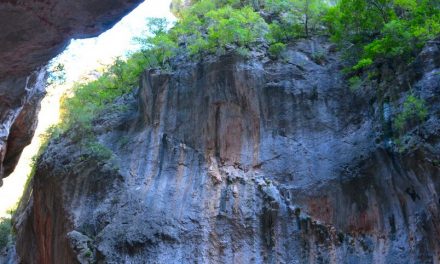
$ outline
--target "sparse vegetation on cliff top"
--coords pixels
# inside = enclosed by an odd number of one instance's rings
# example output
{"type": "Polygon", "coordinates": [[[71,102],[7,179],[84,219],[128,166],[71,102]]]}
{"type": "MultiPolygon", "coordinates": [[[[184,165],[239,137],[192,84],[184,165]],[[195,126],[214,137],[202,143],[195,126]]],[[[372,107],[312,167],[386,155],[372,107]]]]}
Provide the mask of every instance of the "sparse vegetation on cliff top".
{"type": "MultiPolygon", "coordinates": [[[[342,0],[338,1],[314,0],[210,0],[179,1],[175,0],[173,4],[174,11],[179,17],[178,22],[171,27],[165,19],[155,18],[148,21],[146,33],[134,39],[141,45],[140,51],[133,53],[125,61],[119,58],[97,79],[89,82],[76,84],[73,90],[73,96],[65,98],[62,105],[62,122],[59,128],[64,131],[75,126],[75,133],[81,138],[87,135],[92,135],[92,120],[118,97],[131,91],[137,85],[140,74],[146,68],[158,68],[169,70],[173,68],[172,61],[175,56],[183,56],[197,61],[209,54],[221,54],[233,50],[245,57],[254,49],[266,49],[273,59],[278,58],[289,43],[299,38],[305,38],[319,34],[329,35],[352,64],[348,70],[358,72],[352,79],[352,87],[359,87],[362,82],[359,72],[366,71],[380,60],[391,60],[396,59],[410,61],[425,43],[440,34],[440,4],[433,0],[342,0]]],[[[396,124],[405,123],[403,114],[396,119],[396,124]]]]}

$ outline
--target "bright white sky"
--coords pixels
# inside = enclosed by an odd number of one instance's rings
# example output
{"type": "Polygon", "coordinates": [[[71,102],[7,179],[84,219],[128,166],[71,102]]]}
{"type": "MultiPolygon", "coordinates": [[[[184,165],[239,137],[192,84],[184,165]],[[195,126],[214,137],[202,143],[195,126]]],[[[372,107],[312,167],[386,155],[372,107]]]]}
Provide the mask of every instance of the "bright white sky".
{"type": "Polygon", "coordinates": [[[38,151],[40,144],[40,136],[50,126],[58,122],[59,114],[59,100],[61,96],[70,86],[75,81],[85,74],[104,65],[110,64],[116,56],[124,56],[127,52],[135,50],[136,46],[132,41],[133,37],[141,35],[145,28],[147,17],[165,17],[172,21],[176,20],[169,10],[171,0],[147,0],[124,18],[116,25],[111,29],[95,38],[80,40],[73,40],[67,49],[59,56],[55,60],[55,62],[62,62],[65,66],[67,81],[66,85],[49,90],[48,94],[42,103],[42,107],[39,116],[39,124],[32,144],[25,149],[18,165],[14,173],[8,177],[4,179],[4,185],[0,189],[0,217],[7,216],[7,210],[15,206],[22,194],[24,184],[30,171],[30,163],[31,159],[38,151]]]}
{"type": "Polygon", "coordinates": [[[147,0],[124,18],[110,30],[102,34],[97,38],[78,40],[73,40],[64,53],[56,59],[65,64],[67,76],[67,79],[71,81],[77,80],[81,75],[99,67],[100,63],[105,65],[111,63],[113,58],[120,56],[124,56],[129,51],[135,50],[137,47],[132,41],[132,37],[141,35],[145,28],[147,17],[165,17],[171,21],[176,20],[170,12],[169,8],[171,0],[147,0]]]}

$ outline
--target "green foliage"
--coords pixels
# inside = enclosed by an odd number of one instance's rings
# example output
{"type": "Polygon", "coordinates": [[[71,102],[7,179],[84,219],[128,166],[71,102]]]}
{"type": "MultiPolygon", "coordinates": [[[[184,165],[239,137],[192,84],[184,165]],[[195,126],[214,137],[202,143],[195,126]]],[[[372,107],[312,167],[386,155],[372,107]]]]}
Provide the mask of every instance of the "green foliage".
{"type": "Polygon", "coordinates": [[[279,58],[282,52],[285,50],[286,46],[284,43],[280,43],[279,42],[272,44],[271,44],[269,48],[269,54],[273,57],[275,58],[279,58]]]}
{"type": "MultiPolygon", "coordinates": [[[[142,47],[140,51],[130,54],[127,59],[116,58],[113,63],[100,73],[100,77],[94,80],[74,84],[70,94],[63,97],[61,101],[61,121],[58,126],[50,128],[43,137],[43,146],[41,151],[46,147],[48,140],[56,138],[63,133],[69,131],[68,135],[75,142],[79,142],[81,147],[81,152],[91,155],[100,160],[106,160],[111,158],[112,152],[97,141],[93,129],[93,120],[106,109],[111,109],[114,101],[121,96],[131,92],[138,84],[140,75],[146,67],[153,67],[166,68],[169,60],[174,54],[174,50],[176,46],[175,42],[171,40],[168,32],[169,22],[164,19],[158,18],[153,18],[148,20],[148,32],[142,37],[135,39],[142,47]]],[[[117,107],[120,109],[112,109],[123,111],[123,107],[117,107]]]]}
{"type": "Polygon", "coordinates": [[[286,43],[298,37],[308,36],[321,30],[323,26],[321,17],[328,9],[327,1],[323,0],[187,0],[173,0],[172,9],[180,19],[168,33],[166,29],[168,25],[163,19],[150,20],[148,24],[149,32],[142,37],[135,38],[137,42],[141,44],[143,54],[147,58],[149,67],[169,68],[169,59],[180,54],[187,55],[197,58],[205,54],[222,54],[227,50],[236,50],[241,54],[246,54],[247,50],[259,43],[269,42],[267,44],[286,43]],[[263,11],[272,18],[269,26],[258,11],[263,11]]]}
{"type": "Polygon", "coordinates": [[[364,57],[361,61],[371,60],[381,57],[381,58],[403,56],[408,57],[413,49],[413,46],[411,45],[412,39],[411,33],[407,31],[407,26],[405,21],[401,20],[393,20],[386,24],[385,24],[381,32],[382,37],[371,42],[364,47],[364,57]]]}
{"type": "Polygon", "coordinates": [[[270,42],[274,43],[285,42],[286,42],[293,38],[294,36],[292,31],[286,30],[284,22],[282,25],[277,19],[270,24],[269,25],[269,32],[267,36],[270,42]]]}
{"type": "Polygon", "coordinates": [[[325,63],[325,53],[322,51],[317,51],[312,53],[311,57],[314,62],[318,64],[322,64],[321,65],[325,63]]]}
{"type": "MultiPolygon", "coordinates": [[[[62,109],[63,124],[57,134],[73,127],[73,139],[80,141],[86,137],[94,139],[92,124],[93,119],[113,102],[118,97],[129,92],[137,85],[139,77],[144,68],[152,68],[171,69],[172,58],[178,56],[197,58],[207,54],[222,54],[228,50],[233,50],[244,57],[248,57],[251,50],[263,43],[269,45],[268,51],[271,57],[279,57],[289,42],[295,39],[326,31],[331,33],[333,40],[344,46],[353,60],[348,70],[358,70],[367,69],[379,59],[411,57],[418,48],[425,42],[440,34],[440,4],[434,0],[340,0],[334,7],[329,7],[329,1],[319,0],[173,0],[172,7],[180,19],[170,30],[170,24],[166,19],[160,18],[148,19],[146,32],[134,40],[141,45],[140,51],[131,54],[127,60],[119,58],[96,80],[74,85],[72,96],[63,98],[62,109]],[[263,19],[262,13],[269,23],[263,19]]],[[[110,154],[93,143],[87,147],[105,158],[110,154]]],[[[362,80],[355,76],[349,80],[352,90],[361,87],[362,80]]],[[[318,63],[323,63],[325,59],[321,53],[314,53],[311,58],[318,63]]],[[[410,112],[405,111],[396,123],[401,127],[406,117],[411,116],[410,112]]],[[[62,73],[60,78],[54,75],[54,79],[62,79],[62,73]]],[[[412,100],[413,108],[418,105],[412,100]]],[[[60,73],[64,67],[58,67],[60,73]]]]}
{"type": "Polygon", "coordinates": [[[85,142],[84,144],[86,148],[87,154],[88,154],[94,157],[97,161],[107,160],[111,159],[113,155],[112,151],[97,141],[92,139],[85,142]]]}
{"type": "Polygon", "coordinates": [[[373,64],[373,60],[371,58],[367,58],[365,59],[361,59],[356,65],[352,67],[355,70],[357,70],[365,68],[373,64]]]}
{"type": "Polygon", "coordinates": [[[8,244],[10,240],[10,237],[12,233],[12,223],[10,218],[0,218],[0,251],[2,251],[8,244]]]}
{"type": "Polygon", "coordinates": [[[168,33],[168,28],[170,23],[164,18],[149,18],[147,21],[147,26],[148,30],[142,36],[134,38],[134,41],[141,45],[141,51],[148,67],[169,68],[169,61],[176,53],[177,48],[177,44],[171,37],[168,33]]]}
{"type": "Polygon", "coordinates": [[[121,137],[118,141],[118,143],[121,144],[119,145],[123,147],[127,145],[130,141],[130,137],[126,136],[121,137]]]}
{"type": "Polygon", "coordinates": [[[48,78],[47,76],[46,86],[61,85],[65,83],[66,79],[66,75],[65,68],[64,64],[60,63],[55,64],[51,63],[50,62],[48,69],[48,78]]]}
{"type": "Polygon", "coordinates": [[[147,18],[147,25],[149,33],[155,36],[156,35],[164,34],[167,33],[170,22],[165,18],[147,18]]]}
{"type": "Polygon", "coordinates": [[[227,49],[250,48],[260,42],[269,42],[269,44],[286,43],[298,37],[307,37],[321,30],[323,26],[322,16],[329,8],[326,0],[249,0],[245,1],[235,0],[200,0],[198,1],[176,1],[173,5],[183,7],[182,2],[192,3],[192,5],[179,9],[179,21],[169,32],[170,37],[179,47],[183,47],[180,51],[196,57],[208,53],[223,53],[227,49]],[[269,26],[257,10],[265,11],[271,18],[269,26]]]}
{"type": "Polygon", "coordinates": [[[180,18],[182,14],[182,13],[188,5],[192,4],[195,1],[185,0],[172,0],[170,5],[170,9],[171,11],[176,17],[180,18]]]}
{"type": "Polygon", "coordinates": [[[302,16],[303,17],[302,22],[304,30],[305,36],[309,38],[311,31],[315,31],[319,30],[319,26],[321,22],[321,16],[326,12],[328,7],[325,1],[319,0],[296,0],[293,4],[297,9],[302,16]]]}
{"type": "Polygon", "coordinates": [[[351,77],[349,80],[350,89],[351,91],[355,91],[361,87],[362,83],[362,79],[358,76],[353,76],[355,77],[351,77]]]}
{"type": "Polygon", "coordinates": [[[89,249],[85,252],[84,256],[85,254],[85,257],[90,258],[94,255],[93,254],[91,250],[89,249]]]}
{"type": "Polygon", "coordinates": [[[72,127],[75,127],[74,133],[76,136],[75,140],[80,140],[83,136],[92,134],[92,120],[101,112],[105,109],[117,98],[124,94],[131,92],[133,88],[137,86],[141,72],[143,71],[147,62],[141,53],[133,53],[126,61],[118,57],[115,61],[98,79],[84,83],[78,83],[74,85],[71,96],[63,98],[61,104],[61,117],[62,123],[59,128],[64,131],[72,127]]]}
{"type": "Polygon", "coordinates": [[[394,121],[394,127],[401,131],[405,130],[408,125],[412,122],[416,122],[419,123],[425,121],[428,115],[428,110],[423,99],[417,97],[413,95],[409,95],[406,99],[403,104],[402,110],[396,117],[394,121]]]}
{"type": "Polygon", "coordinates": [[[237,54],[244,58],[249,58],[251,53],[250,54],[250,50],[244,47],[239,47],[235,50],[237,54]]]}
{"type": "Polygon", "coordinates": [[[327,12],[328,6],[327,2],[322,0],[266,0],[265,10],[271,13],[275,18],[270,26],[273,40],[277,42],[285,42],[301,36],[308,37],[313,33],[318,32],[323,25],[322,16],[327,12]]]}
{"type": "Polygon", "coordinates": [[[269,12],[274,14],[278,14],[282,13],[291,8],[292,1],[280,0],[266,0],[265,7],[265,9],[269,12]]]}
{"type": "Polygon", "coordinates": [[[404,61],[409,61],[423,45],[427,41],[436,37],[440,34],[440,2],[435,0],[340,0],[338,4],[330,9],[327,13],[325,19],[333,40],[343,46],[348,47],[346,50],[354,60],[354,70],[358,70],[367,66],[379,59],[391,59],[398,58],[404,61]]]}
{"type": "Polygon", "coordinates": [[[207,37],[208,41],[208,46],[210,50],[217,49],[224,49],[227,45],[234,44],[241,47],[248,46],[256,42],[259,38],[263,38],[268,30],[267,25],[258,13],[254,12],[252,8],[248,7],[245,7],[241,9],[234,9],[229,6],[218,9],[209,11],[206,15],[208,25],[207,29],[208,33],[207,37]]]}
{"type": "Polygon", "coordinates": [[[169,61],[175,54],[175,49],[177,49],[176,43],[166,34],[160,34],[152,38],[150,44],[153,47],[145,52],[144,53],[150,58],[150,65],[157,65],[162,68],[166,68],[169,67],[169,61]]]}
{"type": "Polygon", "coordinates": [[[240,1],[215,1],[203,0],[198,2],[183,12],[181,19],[170,32],[170,37],[177,43],[182,43],[189,54],[193,56],[205,53],[223,53],[226,48],[234,49],[241,48],[247,48],[255,43],[264,39],[268,31],[268,26],[262,17],[249,6],[235,8],[232,6],[239,6],[240,1]]]}

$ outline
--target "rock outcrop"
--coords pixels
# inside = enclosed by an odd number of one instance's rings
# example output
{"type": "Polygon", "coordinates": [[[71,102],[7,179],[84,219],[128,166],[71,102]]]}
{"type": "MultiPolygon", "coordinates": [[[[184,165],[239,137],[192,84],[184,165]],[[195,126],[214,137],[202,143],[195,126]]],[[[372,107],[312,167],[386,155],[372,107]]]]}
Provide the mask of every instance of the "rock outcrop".
{"type": "Polygon", "coordinates": [[[36,126],[36,116],[38,112],[40,101],[44,93],[44,65],[64,49],[69,42],[71,38],[82,38],[95,36],[109,28],[142,1],[138,0],[123,1],[119,0],[87,0],[79,1],[59,0],[37,1],[9,0],[0,2],[0,24],[3,28],[0,32],[0,167],[0,186],[1,179],[9,175],[13,170],[24,147],[29,144],[36,126]]]}
{"type": "Polygon", "coordinates": [[[120,100],[129,110],[108,112],[95,121],[99,142],[111,150],[111,157],[102,158],[85,153],[78,143],[64,137],[52,141],[38,163],[32,191],[23,203],[17,219],[17,252],[22,263],[407,263],[440,263],[440,216],[439,212],[440,170],[440,97],[440,50],[438,44],[430,43],[412,65],[391,71],[391,65],[380,65],[379,77],[356,91],[351,91],[340,72],[343,66],[338,55],[325,40],[302,41],[288,48],[283,61],[271,61],[263,54],[255,54],[248,60],[235,55],[209,58],[198,64],[186,63],[171,73],[150,70],[144,73],[138,94],[120,100]],[[402,99],[409,93],[408,82],[413,92],[425,99],[429,108],[429,119],[420,127],[407,131],[404,152],[397,152],[387,131],[391,121],[388,117],[396,112],[402,99]],[[381,93],[379,88],[393,84],[394,88],[381,93]]]}

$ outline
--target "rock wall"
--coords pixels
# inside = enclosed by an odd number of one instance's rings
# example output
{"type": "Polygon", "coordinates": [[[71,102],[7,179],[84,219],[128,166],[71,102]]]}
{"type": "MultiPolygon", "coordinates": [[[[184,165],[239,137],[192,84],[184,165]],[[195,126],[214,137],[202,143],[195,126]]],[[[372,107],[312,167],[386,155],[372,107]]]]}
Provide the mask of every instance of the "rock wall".
{"type": "Polygon", "coordinates": [[[34,133],[37,122],[36,118],[43,95],[44,79],[43,69],[47,62],[61,52],[69,42],[71,38],[78,38],[93,37],[107,30],[142,1],[138,0],[123,1],[119,0],[87,0],[81,1],[61,0],[34,1],[14,0],[0,1],[0,24],[2,28],[0,32],[0,167],[0,187],[3,178],[9,175],[15,167],[24,147],[29,144],[34,133]]]}
{"type": "Polygon", "coordinates": [[[412,65],[399,69],[391,69],[386,63],[380,67],[380,78],[356,91],[351,91],[339,71],[344,67],[337,53],[325,40],[316,39],[300,42],[288,49],[285,60],[274,61],[261,54],[254,54],[247,60],[235,55],[207,58],[199,64],[183,63],[172,74],[153,70],[143,73],[139,94],[122,98],[119,103],[129,108],[126,112],[110,111],[95,121],[99,141],[112,151],[111,159],[101,159],[85,154],[80,144],[65,137],[53,140],[39,160],[32,191],[25,199],[17,219],[17,253],[23,263],[117,263],[440,263],[439,235],[440,145],[439,99],[440,85],[440,50],[438,44],[430,43],[412,65]],[[397,152],[386,130],[391,123],[384,110],[395,112],[407,93],[409,81],[413,92],[425,99],[428,104],[430,117],[421,127],[408,131],[407,151],[397,152]],[[395,85],[390,93],[380,94],[379,87],[395,85]]]}
{"type": "Polygon", "coordinates": [[[11,78],[0,83],[0,118],[1,122],[0,129],[0,187],[4,175],[9,175],[14,169],[17,163],[23,148],[28,145],[31,141],[36,128],[37,115],[40,107],[40,102],[45,93],[45,77],[46,73],[45,67],[26,78],[11,78]]]}

